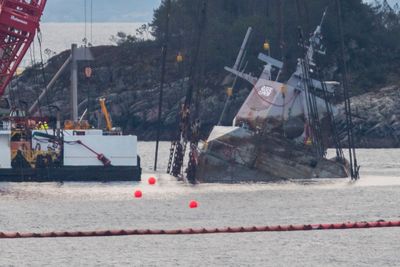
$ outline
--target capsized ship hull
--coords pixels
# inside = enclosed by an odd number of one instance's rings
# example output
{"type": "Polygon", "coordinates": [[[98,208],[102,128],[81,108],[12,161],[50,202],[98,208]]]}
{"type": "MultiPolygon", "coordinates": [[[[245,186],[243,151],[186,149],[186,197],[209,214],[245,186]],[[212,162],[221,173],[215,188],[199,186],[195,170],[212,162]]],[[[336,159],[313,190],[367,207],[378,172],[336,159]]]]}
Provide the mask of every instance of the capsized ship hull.
{"type": "MultiPolygon", "coordinates": [[[[304,58],[299,58],[296,70],[284,84],[278,81],[284,63],[260,52],[258,58],[265,63],[263,71],[258,78],[238,70],[236,63],[233,68],[225,67],[230,73],[247,81],[254,87],[233,120],[233,127],[227,127],[215,126],[205,145],[201,150],[197,159],[196,180],[200,182],[264,182],[287,179],[334,178],[349,178],[349,166],[342,152],[337,126],[334,118],[338,112],[329,100],[338,88],[339,83],[322,81],[315,73],[314,69],[316,65],[314,58],[316,52],[321,54],[325,53],[322,43],[321,27],[326,15],[326,10],[322,18],[321,23],[310,37],[308,46],[303,42],[302,48],[306,51],[304,58]],[[329,144],[331,138],[336,148],[337,159],[326,159],[326,148],[329,144]]],[[[241,52],[236,62],[243,61],[241,52]]]]}
{"type": "Polygon", "coordinates": [[[346,178],[349,176],[347,163],[342,163],[334,159],[316,158],[312,152],[311,147],[304,144],[300,144],[286,138],[282,138],[280,134],[269,134],[264,136],[258,135],[251,131],[240,127],[231,127],[215,126],[199,155],[196,176],[197,181],[207,183],[269,182],[278,180],[293,179],[322,178],[346,178]]]}

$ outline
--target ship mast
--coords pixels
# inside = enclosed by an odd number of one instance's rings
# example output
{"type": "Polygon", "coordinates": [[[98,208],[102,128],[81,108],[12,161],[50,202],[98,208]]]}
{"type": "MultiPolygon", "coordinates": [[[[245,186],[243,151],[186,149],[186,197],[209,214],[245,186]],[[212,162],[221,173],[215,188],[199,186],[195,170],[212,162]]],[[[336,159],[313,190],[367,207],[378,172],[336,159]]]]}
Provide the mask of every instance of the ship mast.
{"type": "Polygon", "coordinates": [[[303,33],[301,27],[299,27],[300,44],[306,51],[304,59],[298,59],[297,71],[300,75],[303,86],[305,97],[305,101],[307,112],[306,116],[308,124],[311,130],[312,145],[313,145],[317,157],[321,158],[325,156],[325,149],[322,140],[322,129],[320,121],[318,107],[317,108],[316,92],[313,81],[310,76],[311,68],[315,66],[314,58],[315,52],[322,54],[326,54],[321,43],[321,28],[326,17],[327,9],[325,9],[320,23],[315,30],[309,40],[309,45],[307,46],[303,37],[303,33]]]}

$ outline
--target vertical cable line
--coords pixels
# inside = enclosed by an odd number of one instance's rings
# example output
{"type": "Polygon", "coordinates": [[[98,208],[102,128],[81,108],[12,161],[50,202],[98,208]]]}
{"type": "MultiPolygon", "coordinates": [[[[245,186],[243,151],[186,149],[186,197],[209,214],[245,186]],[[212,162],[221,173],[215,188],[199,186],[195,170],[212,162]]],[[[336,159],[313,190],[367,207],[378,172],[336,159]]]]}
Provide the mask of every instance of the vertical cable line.
{"type": "Polygon", "coordinates": [[[165,31],[163,39],[162,52],[161,76],[160,81],[159,103],[158,108],[158,115],[156,143],[155,156],[154,167],[154,171],[157,171],[158,155],[159,143],[160,135],[162,124],[161,119],[162,121],[162,112],[163,92],[165,80],[165,74],[167,54],[169,39],[170,14],[171,4],[171,0],[166,0],[166,6],[165,31]]]}
{"type": "Polygon", "coordinates": [[[345,55],[344,30],[343,32],[343,19],[342,15],[341,2],[340,0],[335,0],[336,7],[337,11],[337,20],[340,36],[341,55],[342,67],[342,73],[344,102],[346,117],[346,121],[348,142],[349,158],[350,162],[351,180],[359,180],[359,170],[360,166],[358,166],[356,155],[355,145],[354,140],[353,126],[351,108],[351,103],[349,94],[348,73],[345,55]]]}
{"type": "MultiPolygon", "coordinates": [[[[315,150],[318,158],[322,158],[324,156],[325,152],[322,141],[322,137],[320,121],[318,112],[318,108],[316,98],[316,93],[309,74],[310,72],[310,64],[309,59],[307,54],[304,59],[301,59],[302,75],[302,80],[305,91],[306,103],[308,115],[308,121],[311,127],[312,131],[312,143],[315,150]]],[[[299,27],[300,40],[300,44],[303,50],[307,50],[307,47],[303,35],[304,37],[301,27],[299,27]]]]}
{"type": "Polygon", "coordinates": [[[93,0],[90,0],[90,43],[93,47],[93,0]]]}
{"type": "MultiPolygon", "coordinates": [[[[33,68],[33,70],[36,65],[35,48],[35,43],[36,42],[32,41],[32,45],[29,49],[30,53],[31,64],[33,68]]],[[[34,90],[36,94],[36,98],[38,99],[38,106],[39,116],[42,117],[43,117],[42,111],[42,107],[41,103],[39,99],[39,93],[35,90],[34,90]]],[[[39,79],[38,79],[36,71],[34,69],[34,74],[33,76],[34,80],[34,84],[39,84],[39,79]]]]}
{"type": "MultiPolygon", "coordinates": [[[[195,39],[195,43],[194,47],[192,51],[192,58],[189,70],[189,78],[188,87],[186,92],[184,104],[182,106],[180,114],[179,135],[174,155],[170,157],[173,161],[172,164],[172,168],[170,174],[176,177],[180,175],[182,170],[188,138],[188,132],[190,128],[190,108],[192,103],[193,95],[195,84],[194,76],[197,70],[198,65],[198,61],[201,43],[203,36],[206,21],[207,9],[208,0],[204,0],[202,3],[202,6],[200,14],[200,19],[198,22],[198,32],[195,39]]],[[[188,171],[190,168],[188,165],[188,171]]]]}
{"type": "Polygon", "coordinates": [[[87,0],[84,0],[84,44],[86,48],[87,45],[87,0]]]}
{"type": "Polygon", "coordinates": [[[333,112],[332,104],[328,101],[328,90],[323,78],[324,78],[321,70],[317,68],[317,72],[319,76],[319,80],[321,81],[321,85],[325,101],[326,108],[328,115],[329,122],[332,132],[332,140],[335,146],[336,154],[337,159],[344,163],[344,157],[342,148],[339,135],[338,133],[338,129],[337,125],[333,112]]]}
{"type": "MultiPolygon", "coordinates": [[[[42,79],[43,85],[44,91],[48,83],[47,82],[46,78],[45,67],[43,58],[42,45],[42,34],[39,28],[38,30],[37,35],[38,44],[39,44],[40,60],[40,64],[42,79]]],[[[49,112],[50,112],[49,107],[51,103],[50,104],[50,100],[48,94],[46,94],[47,110],[49,112]]],[[[47,128],[46,131],[47,133],[47,128]]],[[[39,97],[38,98],[39,100],[39,97]]]]}
{"type": "Polygon", "coordinates": [[[279,79],[279,76],[283,73],[285,73],[286,66],[285,57],[285,44],[284,37],[285,39],[284,33],[285,29],[283,11],[284,13],[284,4],[285,4],[284,0],[278,0],[278,5],[277,9],[278,17],[278,21],[279,43],[281,55],[281,59],[283,63],[283,67],[279,72],[277,79],[279,79]]]}
{"type": "MultiPolygon", "coordinates": [[[[188,165],[186,171],[186,176],[187,180],[191,183],[195,183],[196,170],[197,164],[196,157],[199,139],[200,123],[198,116],[200,105],[201,98],[200,93],[200,82],[201,78],[204,74],[205,61],[206,55],[202,53],[204,49],[202,49],[202,41],[206,39],[202,37],[206,35],[207,25],[207,7],[208,1],[204,0],[200,7],[201,7],[200,12],[199,31],[195,49],[195,53],[192,64],[193,68],[193,79],[190,74],[189,77],[190,81],[189,86],[193,90],[196,84],[197,86],[195,96],[196,96],[194,110],[194,114],[191,126],[189,158],[188,165]],[[200,53],[202,56],[199,61],[200,53]]],[[[187,107],[190,111],[190,101],[187,107]]],[[[190,123],[189,119],[187,123],[190,123]]]]}

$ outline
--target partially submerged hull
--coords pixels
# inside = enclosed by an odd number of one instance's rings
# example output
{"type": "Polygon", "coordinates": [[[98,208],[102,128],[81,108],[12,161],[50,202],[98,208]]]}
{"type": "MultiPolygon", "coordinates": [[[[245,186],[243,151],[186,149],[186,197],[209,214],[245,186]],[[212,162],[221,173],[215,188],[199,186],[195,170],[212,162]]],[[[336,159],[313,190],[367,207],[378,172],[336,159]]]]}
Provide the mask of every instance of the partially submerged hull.
{"type": "Polygon", "coordinates": [[[317,158],[313,152],[311,146],[304,144],[300,144],[277,133],[265,135],[258,135],[251,131],[240,127],[229,127],[215,126],[207,142],[199,155],[196,176],[197,181],[201,182],[210,183],[214,182],[223,183],[258,182],[267,182],[280,180],[293,179],[324,178],[345,178],[349,176],[348,166],[346,162],[343,163],[335,159],[317,158]]]}

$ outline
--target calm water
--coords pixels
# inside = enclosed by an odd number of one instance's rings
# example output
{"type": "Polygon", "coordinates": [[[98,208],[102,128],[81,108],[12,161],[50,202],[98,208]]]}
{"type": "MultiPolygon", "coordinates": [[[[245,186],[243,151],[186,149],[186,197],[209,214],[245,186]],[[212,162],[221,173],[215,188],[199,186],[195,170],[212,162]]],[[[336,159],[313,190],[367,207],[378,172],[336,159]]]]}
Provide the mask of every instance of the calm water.
{"type": "MultiPolygon", "coordinates": [[[[183,184],[164,174],[159,174],[159,183],[153,187],[144,183],[123,183],[101,184],[74,183],[18,184],[6,183],[0,184],[0,231],[94,230],[99,229],[144,228],[216,227],[229,226],[356,221],[385,219],[390,220],[400,220],[399,198],[400,194],[400,150],[361,150],[358,155],[362,166],[362,179],[354,185],[347,180],[315,180],[307,182],[287,182],[283,183],[227,185],[219,184],[191,186],[183,184]],[[190,210],[187,205],[192,198],[198,200],[200,205],[198,209],[190,210]],[[140,188],[143,192],[143,198],[139,200],[132,198],[133,190],[140,188]]],[[[121,237],[44,239],[38,240],[0,240],[0,266],[120,266],[176,266],[324,266],[400,266],[400,228],[310,232],[222,234],[201,236],[143,236],[121,237]]],[[[153,158],[154,143],[139,143],[144,169],[151,169],[153,158]]],[[[165,169],[169,144],[163,142],[160,169],[165,169]]],[[[149,178],[150,170],[142,177],[149,178]]]]}

